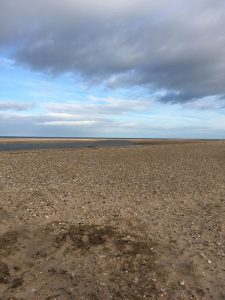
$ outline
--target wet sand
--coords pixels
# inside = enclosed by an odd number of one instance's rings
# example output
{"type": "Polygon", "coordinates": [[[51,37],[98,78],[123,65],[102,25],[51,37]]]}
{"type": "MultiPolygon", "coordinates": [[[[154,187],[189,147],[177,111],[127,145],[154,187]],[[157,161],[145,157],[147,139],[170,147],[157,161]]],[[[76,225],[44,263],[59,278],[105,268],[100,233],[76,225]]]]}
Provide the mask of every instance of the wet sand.
{"type": "Polygon", "coordinates": [[[202,140],[168,139],[169,140],[163,139],[103,139],[105,138],[98,139],[94,139],[64,138],[0,138],[0,151],[11,151],[26,150],[63,149],[83,148],[100,147],[111,147],[139,145],[150,145],[172,144],[176,144],[197,143],[202,142],[202,140]]]}
{"type": "Polygon", "coordinates": [[[61,140],[48,141],[40,139],[42,140],[38,141],[22,141],[18,143],[16,141],[10,142],[0,143],[0,151],[21,151],[19,150],[26,151],[34,150],[55,149],[67,149],[84,148],[107,147],[129,146],[133,144],[130,141],[126,140],[103,140],[105,139],[97,140],[89,140],[91,141],[83,140],[69,140],[65,141],[61,140]]]}
{"type": "Polygon", "coordinates": [[[96,141],[99,139],[81,138],[83,139],[75,138],[36,138],[31,138],[27,137],[23,138],[19,137],[14,138],[12,137],[5,137],[0,138],[0,144],[11,143],[16,143],[14,144],[21,143],[26,143],[24,144],[31,143],[58,143],[63,142],[61,143],[70,142],[75,142],[73,143],[80,142],[85,142],[96,141]]]}
{"type": "Polygon", "coordinates": [[[128,147],[75,149],[16,152],[0,152],[0,299],[183,299],[225,299],[225,142],[221,141],[189,142],[187,143],[165,143],[128,147]]]}

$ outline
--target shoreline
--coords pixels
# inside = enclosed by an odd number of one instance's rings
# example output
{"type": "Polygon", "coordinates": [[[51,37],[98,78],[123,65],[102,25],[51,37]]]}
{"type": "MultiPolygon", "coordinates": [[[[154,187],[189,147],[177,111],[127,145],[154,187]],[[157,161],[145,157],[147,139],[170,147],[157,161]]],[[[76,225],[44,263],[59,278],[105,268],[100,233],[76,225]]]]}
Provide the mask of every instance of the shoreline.
{"type": "Polygon", "coordinates": [[[165,145],[175,145],[199,143],[214,142],[219,142],[219,140],[211,141],[213,140],[189,139],[128,139],[60,139],[36,138],[38,139],[30,138],[14,138],[8,139],[2,138],[0,141],[0,152],[11,151],[29,151],[33,150],[56,149],[64,149],[83,148],[81,149],[90,148],[113,147],[124,147],[142,145],[142,146],[165,145]]]}

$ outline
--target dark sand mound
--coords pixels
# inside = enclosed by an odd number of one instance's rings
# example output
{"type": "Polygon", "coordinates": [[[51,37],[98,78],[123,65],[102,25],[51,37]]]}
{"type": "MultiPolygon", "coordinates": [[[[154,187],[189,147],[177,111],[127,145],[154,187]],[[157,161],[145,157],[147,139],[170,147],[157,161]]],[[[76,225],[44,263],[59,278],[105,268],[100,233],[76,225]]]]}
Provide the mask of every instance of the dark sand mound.
{"type": "MultiPolygon", "coordinates": [[[[20,228],[16,231],[10,231],[0,236],[0,254],[2,260],[0,264],[0,283],[2,288],[1,299],[110,299],[158,299],[165,296],[173,298],[175,291],[176,299],[187,296],[197,299],[204,294],[193,264],[180,264],[179,268],[175,273],[171,264],[162,264],[161,255],[172,255],[173,249],[168,245],[161,245],[149,238],[143,227],[140,233],[136,232],[135,226],[130,227],[129,231],[122,231],[112,225],[103,226],[84,224],[73,224],[61,222],[51,222],[42,227],[20,228]],[[179,272],[184,273],[182,278],[191,276],[195,278],[191,291],[182,286],[183,282],[179,282],[179,272]],[[167,282],[169,274],[173,272],[172,276],[177,279],[177,284],[167,282]],[[166,295],[164,292],[162,286],[166,286],[166,295]]],[[[128,224],[124,223],[122,227],[129,228],[128,224]]],[[[121,225],[121,221],[117,220],[117,224],[121,225]]]]}

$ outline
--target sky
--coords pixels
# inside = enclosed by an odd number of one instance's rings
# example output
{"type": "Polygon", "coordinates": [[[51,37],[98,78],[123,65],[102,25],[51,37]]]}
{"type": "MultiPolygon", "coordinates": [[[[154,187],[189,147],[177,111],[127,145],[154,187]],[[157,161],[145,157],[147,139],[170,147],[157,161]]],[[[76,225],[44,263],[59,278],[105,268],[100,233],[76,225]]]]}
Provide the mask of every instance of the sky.
{"type": "Polygon", "coordinates": [[[217,0],[157,0],[35,0],[0,0],[0,136],[106,137],[181,138],[225,138],[225,1],[217,0]]]}

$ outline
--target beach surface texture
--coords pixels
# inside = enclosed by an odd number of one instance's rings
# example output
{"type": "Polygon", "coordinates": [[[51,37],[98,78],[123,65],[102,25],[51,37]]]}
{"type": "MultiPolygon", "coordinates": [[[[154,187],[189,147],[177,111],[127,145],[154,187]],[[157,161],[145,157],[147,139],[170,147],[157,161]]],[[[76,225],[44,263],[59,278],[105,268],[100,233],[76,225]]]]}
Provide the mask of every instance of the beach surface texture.
{"type": "Polygon", "coordinates": [[[123,147],[108,147],[100,148],[16,151],[0,152],[0,300],[12,299],[16,300],[31,299],[88,299],[92,300],[123,299],[170,299],[174,300],[191,299],[225,299],[225,141],[203,141],[184,143],[160,143],[123,147]]]}

